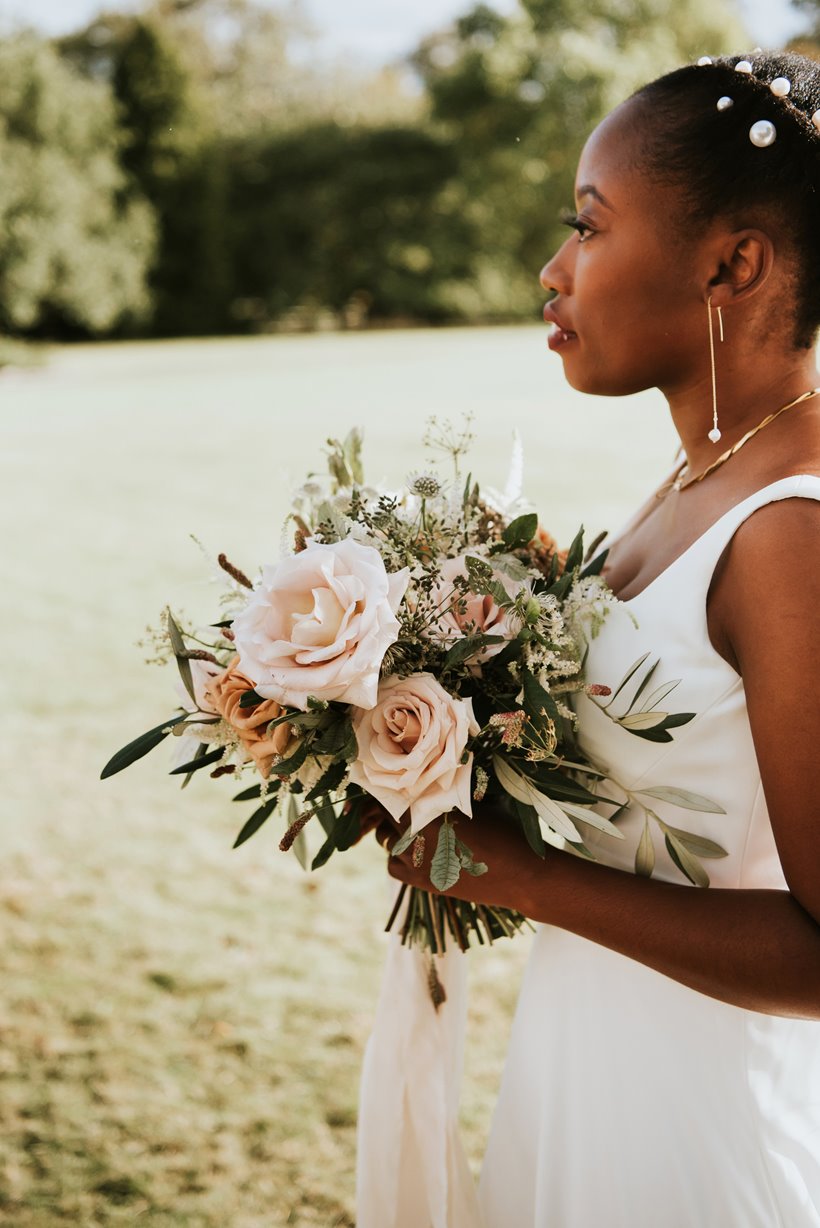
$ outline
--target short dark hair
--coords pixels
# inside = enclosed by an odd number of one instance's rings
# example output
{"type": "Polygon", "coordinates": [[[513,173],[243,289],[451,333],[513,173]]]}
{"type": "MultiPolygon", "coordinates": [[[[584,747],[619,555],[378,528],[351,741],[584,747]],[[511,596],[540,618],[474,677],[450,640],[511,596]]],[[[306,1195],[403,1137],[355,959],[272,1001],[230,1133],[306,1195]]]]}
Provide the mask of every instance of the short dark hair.
{"type": "Polygon", "coordinates": [[[820,323],[820,135],[811,118],[820,108],[820,64],[800,54],[757,52],[713,59],[710,64],[686,66],[654,80],[631,96],[646,109],[647,121],[641,127],[642,153],[650,173],[680,189],[688,224],[704,223],[725,215],[742,221],[756,206],[771,216],[794,247],[795,347],[811,348],[820,323]],[[758,120],[770,120],[776,128],[776,141],[763,149],[749,139],[750,127],[758,120]],[[786,78],[792,87],[786,97],[775,96],[769,88],[773,79],[786,78]],[[732,98],[732,106],[717,110],[720,97],[732,98]],[[737,71],[736,65],[746,59],[753,72],[737,71]]]}

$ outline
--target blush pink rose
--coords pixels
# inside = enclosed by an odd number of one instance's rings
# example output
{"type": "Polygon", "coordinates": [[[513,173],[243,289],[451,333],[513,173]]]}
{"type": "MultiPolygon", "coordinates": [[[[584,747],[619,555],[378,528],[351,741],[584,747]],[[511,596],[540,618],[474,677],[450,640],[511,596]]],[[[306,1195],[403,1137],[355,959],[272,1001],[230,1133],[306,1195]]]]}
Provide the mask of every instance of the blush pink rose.
{"type": "MultiPolygon", "coordinates": [[[[503,637],[504,642],[486,645],[466,660],[468,664],[479,663],[492,657],[503,649],[506,641],[514,637],[516,631],[510,624],[508,612],[500,607],[490,595],[481,595],[470,592],[460,593],[454,589],[454,579],[468,576],[464,555],[442,561],[439,580],[431,592],[431,600],[443,610],[428,634],[448,646],[468,635],[483,634],[503,637]]],[[[512,597],[522,586],[521,582],[514,582],[497,572],[495,577],[512,597]]]]}
{"type": "Polygon", "coordinates": [[[375,704],[381,664],[386,650],[396,641],[400,628],[396,613],[408,585],[409,571],[388,574],[378,550],[349,539],[329,545],[308,540],[305,550],[264,570],[261,584],[232,624],[242,672],[252,680],[258,695],[304,710],[309,696],[328,701],[335,700],[370,709],[375,704]]]}
{"type": "Polygon", "coordinates": [[[396,820],[409,808],[412,830],[417,831],[433,819],[455,808],[471,818],[471,791],[472,753],[462,762],[469,737],[479,732],[470,700],[452,697],[431,674],[421,674],[405,678],[389,677],[380,684],[376,706],[368,710],[355,710],[352,718],[358,746],[358,756],[350,767],[350,778],[380,802],[396,820]]]}

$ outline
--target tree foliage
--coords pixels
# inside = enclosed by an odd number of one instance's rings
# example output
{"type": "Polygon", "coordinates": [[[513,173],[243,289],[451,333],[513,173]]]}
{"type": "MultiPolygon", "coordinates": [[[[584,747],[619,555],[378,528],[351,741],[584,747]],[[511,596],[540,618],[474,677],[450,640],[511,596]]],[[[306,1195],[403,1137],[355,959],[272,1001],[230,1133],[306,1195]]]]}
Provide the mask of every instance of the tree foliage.
{"type": "Polygon", "coordinates": [[[149,305],[145,279],[154,244],[154,227],[150,208],[138,196],[124,197],[125,178],[119,159],[120,141],[114,104],[107,88],[77,74],[48,45],[28,34],[0,41],[0,234],[0,319],[6,330],[102,333],[144,315],[149,305]]]}

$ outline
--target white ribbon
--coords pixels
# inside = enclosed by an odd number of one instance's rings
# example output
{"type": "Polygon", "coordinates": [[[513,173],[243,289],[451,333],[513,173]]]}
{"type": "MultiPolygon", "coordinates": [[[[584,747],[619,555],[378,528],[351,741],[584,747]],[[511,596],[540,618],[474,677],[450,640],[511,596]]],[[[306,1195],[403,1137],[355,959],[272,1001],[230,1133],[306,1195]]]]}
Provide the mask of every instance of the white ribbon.
{"type": "Polygon", "coordinates": [[[399,934],[391,933],[373,1030],[364,1054],[358,1123],[357,1190],[357,1228],[482,1228],[476,1190],[458,1131],[458,1104],[463,1062],[467,996],[467,957],[452,943],[444,955],[435,957],[436,971],[447,996],[437,1011],[432,1002],[428,979],[431,956],[415,947],[402,947],[399,934]]]}

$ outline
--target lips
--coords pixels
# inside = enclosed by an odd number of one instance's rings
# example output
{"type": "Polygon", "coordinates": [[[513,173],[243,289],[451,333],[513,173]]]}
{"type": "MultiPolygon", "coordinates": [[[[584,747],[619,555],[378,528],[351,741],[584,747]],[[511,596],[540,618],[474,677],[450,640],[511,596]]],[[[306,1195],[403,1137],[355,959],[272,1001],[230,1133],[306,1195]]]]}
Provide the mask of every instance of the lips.
{"type": "Polygon", "coordinates": [[[545,305],[543,313],[545,321],[552,324],[553,328],[548,337],[548,343],[551,349],[557,349],[572,341],[577,340],[577,333],[566,325],[559,317],[550,303],[545,305]]]}

